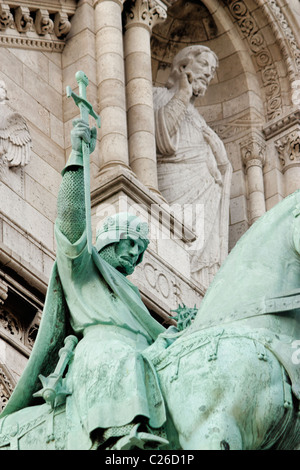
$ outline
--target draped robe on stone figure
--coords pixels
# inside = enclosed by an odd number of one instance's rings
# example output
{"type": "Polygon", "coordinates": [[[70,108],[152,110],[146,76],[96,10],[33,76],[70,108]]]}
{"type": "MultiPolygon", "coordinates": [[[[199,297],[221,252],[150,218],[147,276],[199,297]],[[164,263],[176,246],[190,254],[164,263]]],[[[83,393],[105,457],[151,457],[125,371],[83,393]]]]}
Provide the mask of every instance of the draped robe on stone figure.
{"type": "Polygon", "coordinates": [[[155,111],[158,172],[158,183],[159,189],[169,205],[189,205],[192,210],[192,225],[198,239],[188,248],[191,255],[191,272],[198,273],[198,280],[207,287],[213,276],[227,255],[228,247],[228,218],[231,169],[224,149],[223,155],[215,155],[203,132],[209,133],[212,139],[217,139],[222,146],[219,138],[207,125],[205,121],[192,104],[189,105],[175,135],[170,135],[168,128],[168,115],[163,107],[172,99],[174,92],[165,88],[154,88],[154,101],[155,111]],[[221,177],[218,165],[225,168],[223,177],[221,177]],[[222,178],[222,185],[217,182],[218,178],[222,178]]]}

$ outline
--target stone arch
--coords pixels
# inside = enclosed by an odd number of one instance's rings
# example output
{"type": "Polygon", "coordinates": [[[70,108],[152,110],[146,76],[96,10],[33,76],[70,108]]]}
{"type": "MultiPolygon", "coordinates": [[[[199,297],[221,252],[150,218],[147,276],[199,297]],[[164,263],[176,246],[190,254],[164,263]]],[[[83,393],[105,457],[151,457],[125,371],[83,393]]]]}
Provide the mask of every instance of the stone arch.
{"type": "Polygon", "coordinates": [[[265,129],[284,114],[289,112],[292,106],[292,83],[296,80],[300,63],[298,46],[291,24],[291,11],[288,22],[288,6],[283,7],[281,0],[256,0],[252,2],[245,0],[209,0],[185,2],[178,0],[170,3],[167,21],[153,29],[151,44],[152,52],[153,81],[156,86],[162,86],[166,82],[172,59],[177,51],[190,44],[200,43],[209,47],[219,56],[220,64],[216,77],[211,83],[206,95],[197,104],[199,111],[224,142],[234,170],[231,191],[230,247],[232,247],[253,221],[279,201],[284,195],[284,178],[274,143],[266,136],[265,129]],[[249,179],[252,173],[260,177],[259,191],[249,179]],[[253,164],[260,168],[253,171],[253,164]]]}

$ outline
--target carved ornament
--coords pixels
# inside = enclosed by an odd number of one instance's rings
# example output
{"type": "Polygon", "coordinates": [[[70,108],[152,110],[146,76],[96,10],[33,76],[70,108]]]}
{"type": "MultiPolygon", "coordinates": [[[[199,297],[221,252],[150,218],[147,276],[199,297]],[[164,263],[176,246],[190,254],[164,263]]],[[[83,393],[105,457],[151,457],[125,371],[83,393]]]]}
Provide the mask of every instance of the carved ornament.
{"type": "MultiPolygon", "coordinates": [[[[162,1],[158,0],[133,0],[127,8],[126,13],[126,28],[139,25],[151,31],[153,27],[157,24],[162,22],[166,20],[167,16],[166,9],[167,11],[166,5],[162,1]]],[[[125,6],[126,9],[126,3],[125,6]]]]}
{"type": "Polygon", "coordinates": [[[300,166],[300,125],[298,128],[293,130],[292,131],[276,141],[275,142],[275,146],[277,150],[279,158],[282,163],[282,170],[284,174],[290,167],[300,166]]]}
{"type": "Polygon", "coordinates": [[[4,408],[9,398],[12,393],[15,386],[15,382],[12,376],[5,365],[4,364],[0,364],[0,413],[4,408]]]}
{"type": "Polygon", "coordinates": [[[271,120],[280,115],[282,111],[282,106],[281,93],[278,74],[271,55],[259,26],[257,24],[255,19],[249,10],[246,4],[243,0],[227,0],[226,2],[230,13],[235,20],[243,37],[247,39],[251,51],[258,67],[264,89],[266,100],[266,111],[268,120],[271,120]]]}
{"type": "Polygon", "coordinates": [[[283,57],[285,61],[289,76],[291,77],[292,81],[299,76],[300,68],[300,53],[299,44],[289,24],[288,20],[285,16],[277,0],[269,0],[266,2],[260,2],[263,11],[266,15],[269,21],[269,23],[276,37],[281,49],[283,57]]]}
{"type": "Polygon", "coordinates": [[[262,169],[265,163],[265,151],[266,147],[262,139],[257,135],[253,134],[246,140],[240,144],[241,148],[242,158],[246,168],[246,172],[250,167],[257,166],[262,169]]]}
{"type": "Polygon", "coordinates": [[[71,24],[70,20],[76,10],[76,2],[69,0],[62,6],[60,2],[56,1],[52,2],[44,0],[37,2],[25,1],[19,0],[0,4],[0,45],[12,47],[35,49],[43,49],[60,52],[63,48],[65,43],[65,39],[71,28],[71,24]]]}
{"type": "Polygon", "coordinates": [[[287,114],[283,115],[271,122],[266,126],[264,127],[263,132],[265,136],[266,140],[268,140],[275,137],[284,131],[290,129],[296,125],[300,125],[300,109],[295,109],[287,114]]]}

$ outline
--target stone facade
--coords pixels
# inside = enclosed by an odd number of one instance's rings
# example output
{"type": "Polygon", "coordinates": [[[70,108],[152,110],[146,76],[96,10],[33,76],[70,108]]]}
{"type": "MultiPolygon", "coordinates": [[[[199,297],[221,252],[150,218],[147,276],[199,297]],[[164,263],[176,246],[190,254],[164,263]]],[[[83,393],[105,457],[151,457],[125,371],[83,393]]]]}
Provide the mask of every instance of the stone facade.
{"type": "Polygon", "coordinates": [[[89,78],[88,99],[101,116],[102,124],[98,136],[98,144],[91,161],[92,213],[93,232],[104,217],[113,211],[126,210],[138,212],[151,224],[151,242],[143,264],[131,278],[139,287],[146,304],[157,318],[167,322],[178,304],[199,305],[204,293],[203,287],[191,279],[187,246],[195,237],[193,231],[176,218],[161,195],[157,177],[155,133],[152,88],[165,85],[174,55],[189,44],[204,44],[215,52],[219,59],[219,66],[205,96],[197,100],[196,106],[208,124],[224,142],[233,171],[230,200],[229,251],[254,221],[283,198],[300,187],[300,115],[300,39],[299,34],[300,6],[298,0],[194,0],[187,2],[179,0],[40,0],[0,0],[0,80],[6,84],[9,108],[25,120],[31,138],[31,155],[27,164],[9,167],[2,158],[0,165],[0,378],[1,401],[4,405],[28,358],[40,319],[48,281],[55,254],[53,230],[56,213],[56,201],[63,168],[70,152],[70,131],[73,119],[78,116],[78,109],[66,95],[67,84],[76,92],[75,72],[82,69],[89,78]]]}

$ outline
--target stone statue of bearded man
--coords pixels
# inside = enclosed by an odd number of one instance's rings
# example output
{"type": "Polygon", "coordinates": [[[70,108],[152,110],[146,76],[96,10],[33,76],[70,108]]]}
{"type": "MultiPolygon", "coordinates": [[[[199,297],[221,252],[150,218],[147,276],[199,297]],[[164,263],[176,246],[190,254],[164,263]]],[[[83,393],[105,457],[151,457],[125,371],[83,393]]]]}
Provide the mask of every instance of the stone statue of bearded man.
{"type": "Polygon", "coordinates": [[[228,253],[228,221],[230,186],[232,170],[223,143],[198,112],[194,105],[196,99],[204,95],[210,82],[214,76],[218,65],[218,57],[206,46],[193,45],[185,48],[176,55],[173,61],[170,75],[165,87],[154,88],[154,98],[159,189],[166,200],[174,209],[188,205],[192,210],[192,226],[198,238],[189,247],[192,274],[194,279],[207,288],[228,253]]]}

